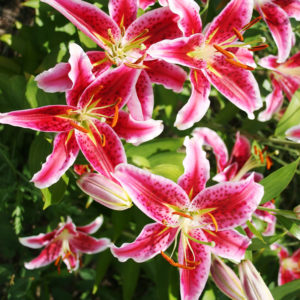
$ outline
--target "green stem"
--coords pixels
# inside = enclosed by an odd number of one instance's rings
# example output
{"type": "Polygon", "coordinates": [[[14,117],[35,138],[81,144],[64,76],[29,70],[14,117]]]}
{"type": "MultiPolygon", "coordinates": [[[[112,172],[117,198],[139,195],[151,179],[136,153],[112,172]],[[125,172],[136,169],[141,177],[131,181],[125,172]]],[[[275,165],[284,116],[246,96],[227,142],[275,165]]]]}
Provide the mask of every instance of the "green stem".
{"type": "Polygon", "coordinates": [[[256,207],[260,210],[269,212],[284,216],[288,218],[298,220],[298,219],[295,213],[291,211],[287,210],[277,209],[269,208],[261,206],[256,207]]]}

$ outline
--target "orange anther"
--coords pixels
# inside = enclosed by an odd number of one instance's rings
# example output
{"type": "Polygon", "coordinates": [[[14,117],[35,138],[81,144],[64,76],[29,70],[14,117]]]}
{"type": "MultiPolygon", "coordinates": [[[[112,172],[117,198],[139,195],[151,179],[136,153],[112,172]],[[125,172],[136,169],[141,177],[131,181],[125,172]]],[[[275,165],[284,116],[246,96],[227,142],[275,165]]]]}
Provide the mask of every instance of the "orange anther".
{"type": "Polygon", "coordinates": [[[264,163],[264,159],[263,154],[261,150],[259,150],[259,157],[262,164],[264,163]]]}
{"type": "Polygon", "coordinates": [[[230,59],[234,58],[234,55],[228,51],[219,46],[215,44],[213,44],[213,46],[216,50],[224,55],[228,58],[230,59]]]}
{"type": "Polygon", "coordinates": [[[262,50],[270,46],[267,44],[260,44],[262,45],[255,46],[251,48],[248,49],[248,50],[253,52],[262,50]]]}
{"type": "Polygon", "coordinates": [[[55,261],[54,265],[57,266],[58,266],[59,262],[60,262],[61,256],[58,256],[56,260],[55,261]]]}
{"type": "Polygon", "coordinates": [[[243,34],[242,36],[241,32],[234,27],[232,29],[240,41],[244,41],[243,34]]]}
{"type": "Polygon", "coordinates": [[[193,261],[186,259],[186,261],[187,263],[192,265],[197,266],[201,264],[201,261],[193,261]]]}
{"type": "Polygon", "coordinates": [[[251,21],[243,27],[243,30],[247,30],[248,29],[261,20],[263,18],[260,16],[256,18],[251,21]]]}
{"type": "Polygon", "coordinates": [[[213,223],[215,227],[215,231],[217,232],[218,231],[218,227],[217,222],[215,218],[212,214],[208,212],[207,214],[209,215],[212,220],[213,223]]]}
{"type": "Polygon", "coordinates": [[[172,212],[173,215],[179,215],[183,217],[188,218],[192,220],[193,220],[193,217],[182,212],[172,212]]]}
{"type": "Polygon", "coordinates": [[[101,143],[102,147],[105,147],[106,143],[106,137],[103,133],[101,136],[101,143]]]}
{"type": "Polygon", "coordinates": [[[230,63],[235,66],[248,70],[253,71],[255,68],[252,67],[239,62],[232,59],[226,58],[226,61],[230,63]]]}
{"type": "Polygon", "coordinates": [[[274,204],[275,204],[275,200],[274,198],[270,201],[274,204]]]}
{"type": "Polygon", "coordinates": [[[256,156],[258,153],[257,146],[255,144],[254,148],[254,152],[256,156]]]}
{"type": "Polygon", "coordinates": [[[268,155],[266,158],[266,164],[267,170],[269,170],[273,164],[273,163],[270,157],[268,155]]]}
{"type": "Polygon", "coordinates": [[[195,269],[195,266],[188,266],[181,264],[175,262],[172,258],[167,255],[162,251],[161,250],[161,254],[163,257],[165,259],[172,265],[176,267],[184,269],[191,270],[195,269]]]}
{"type": "Polygon", "coordinates": [[[73,121],[70,121],[70,125],[76,129],[84,133],[88,133],[89,131],[85,128],[79,125],[73,121]]]}

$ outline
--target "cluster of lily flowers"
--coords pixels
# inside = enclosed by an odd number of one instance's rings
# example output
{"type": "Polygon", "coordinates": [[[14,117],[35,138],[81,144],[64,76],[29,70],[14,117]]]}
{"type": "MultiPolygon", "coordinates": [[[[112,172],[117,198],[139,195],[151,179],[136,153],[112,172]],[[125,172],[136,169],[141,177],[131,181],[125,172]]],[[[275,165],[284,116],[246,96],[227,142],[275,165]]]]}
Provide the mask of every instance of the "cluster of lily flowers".
{"type": "MultiPolygon", "coordinates": [[[[243,35],[248,29],[261,20],[266,22],[278,48],[278,55],[264,57],[257,64],[269,70],[274,91],[265,98],[266,108],[257,116],[260,121],[267,121],[281,108],[284,92],[289,101],[300,85],[300,53],[288,58],[295,39],[288,18],[300,19],[300,1],[296,0],[231,0],[214,20],[203,31],[198,4],[192,0],[159,0],[160,8],[150,9],[137,18],[137,8],[145,9],[154,4],[156,0],[109,0],[109,16],[96,6],[80,0],[41,0],[60,12],[103,50],[86,52],[76,43],[69,44],[70,57],[68,63],[60,63],[36,77],[37,85],[46,92],[65,92],[67,105],[52,105],[0,114],[0,123],[41,131],[57,133],[53,142],[53,150],[32,180],[37,188],[46,188],[55,183],[74,163],[79,152],[83,153],[90,166],[76,166],[75,171],[81,175],[77,185],[99,203],[114,210],[126,210],[134,204],[155,222],[145,226],[135,241],[117,247],[105,238],[96,239],[88,235],[98,230],[104,220],[100,216],[87,226],[75,226],[70,217],[52,232],[19,239],[23,245],[33,248],[45,247],[37,258],[25,264],[28,269],[38,268],[54,262],[59,269],[62,260],[70,271],[78,269],[82,253],[95,253],[110,248],[113,255],[122,262],[130,258],[137,262],[144,262],[159,254],[172,265],[179,268],[182,299],[198,299],[204,288],[210,272],[217,286],[232,299],[258,299],[256,295],[262,295],[262,299],[274,299],[250,261],[244,261],[239,265],[240,279],[219,257],[241,262],[253,235],[248,226],[255,226],[257,220],[265,224],[264,235],[274,235],[276,216],[258,208],[264,192],[260,182],[262,174],[249,171],[260,166],[271,167],[272,161],[266,150],[256,146],[252,149],[247,137],[236,133],[236,141],[230,156],[224,143],[217,133],[208,128],[194,128],[191,137],[185,137],[186,156],[183,163],[184,171],[177,183],[129,164],[121,140],[137,145],[155,138],[163,131],[162,121],[152,119],[154,100],[152,84],[159,84],[178,93],[182,91],[184,82],[189,79],[192,89],[190,98],[178,113],[174,126],[181,130],[190,128],[204,116],[210,105],[209,97],[211,84],[230,101],[253,119],[255,111],[263,106],[257,82],[251,71],[256,68],[252,53],[269,47],[262,36],[259,40],[246,41],[243,35]],[[211,148],[215,156],[217,166],[216,185],[206,187],[210,172],[210,165],[207,156],[211,148]],[[240,226],[244,228],[245,235],[234,229],[240,226]],[[252,19],[253,9],[261,16],[252,19]],[[174,243],[170,256],[165,252],[174,243]],[[190,69],[188,78],[186,70],[190,69]]],[[[290,257],[284,246],[274,245],[280,257],[279,285],[300,277],[299,250],[290,257]]],[[[289,138],[300,142],[300,124],[286,132],[289,138]]],[[[266,208],[275,208],[273,201],[261,205],[266,208]]]]}

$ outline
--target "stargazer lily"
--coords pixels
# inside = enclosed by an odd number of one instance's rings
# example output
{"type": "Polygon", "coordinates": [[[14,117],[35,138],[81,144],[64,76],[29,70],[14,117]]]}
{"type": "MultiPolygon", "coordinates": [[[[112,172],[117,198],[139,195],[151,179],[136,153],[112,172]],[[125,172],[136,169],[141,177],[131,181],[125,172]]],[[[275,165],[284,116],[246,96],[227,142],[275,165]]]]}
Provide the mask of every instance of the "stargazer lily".
{"type": "Polygon", "coordinates": [[[73,83],[72,87],[66,93],[67,105],[51,105],[39,108],[16,111],[0,114],[0,123],[47,132],[60,132],[54,139],[54,146],[52,154],[48,157],[41,170],[33,176],[32,180],[38,188],[48,187],[59,180],[59,179],[74,162],[80,149],[93,168],[105,176],[111,179],[111,173],[116,165],[126,161],[126,155],[119,137],[124,138],[129,142],[137,144],[152,138],[160,134],[163,128],[161,122],[150,119],[146,121],[135,121],[128,113],[119,110],[125,105],[129,98],[140,71],[123,65],[113,70],[105,72],[95,80],[90,71],[87,57],[79,46],[73,43],[70,47],[71,57],[69,62],[71,66],[69,77],[73,83]]]}
{"type": "Polygon", "coordinates": [[[250,242],[248,238],[238,233],[233,228],[242,224],[252,215],[263,195],[263,187],[253,181],[253,175],[242,181],[221,183],[205,189],[206,182],[209,177],[209,164],[202,149],[202,144],[194,138],[185,138],[185,144],[187,153],[184,163],[185,171],[176,184],[170,180],[130,165],[122,164],[117,167],[114,175],[119,181],[127,192],[136,206],[156,222],[145,226],[136,240],[132,243],[123,245],[119,248],[112,246],[111,251],[121,262],[131,258],[138,262],[142,262],[150,259],[160,253],[171,264],[179,268],[180,273],[181,295],[182,299],[187,300],[198,299],[206,283],[210,267],[210,253],[238,261],[243,257],[244,253],[250,242]],[[175,249],[179,234],[180,238],[178,245],[178,263],[171,258],[175,249]],[[165,251],[175,240],[175,245],[170,258],[165,251]]]}
{"type": "Polygon", "coordinates": [[[103,222],[103,218],[101,217],[96,218],[92,223],[84,226],[75,226],[70,217],[68,217],[66,223],[60,223],[54,231],[44,234],[40,234],[36,236],[32,236],[21,238],[19,238],[20,243],[25,246],[36,249],[37,248],[46,247],[41,251],[40,255],[29,262],[25,263],[25,267],[28,269],[34,269],[48,265],[54,261],[60,273],[60,264],[62,260],[65,263],[69,271],[73,271],[78,269],[82,253],[92,254],[103,251],[110,246],[110,240],[106,238],[97,239],[88,235],[94,233],[99,229],[103,222]]]}
{"type": "Polygon", "coordinates": [[[186,105],[179,111],[175,124],[179,129],[187,129],[202,118],[207,110],[210,103],[208,98],[211,84],[235,105],[246,112],[249,118],[254,119],[253,112],[261,107],[262,103],[257,82],[251,72],[255,65],[252,56],[252,52],[265,48],[266,44],[255,46],[260,41],[244,42],[243,33],[260,19],[251,20],[253,5],[253,0],[232,0],[212,22],[204,33],[201,33],[202,28],[198,4],[191,0],[168,0],[168,5],[173,12],[179,15],[179,26],[185,36],[171,40],[165,40],[152,45],[147,52],[154,58],[162,59],[167,62],[183,65],[191,68],[190,77],[192,88],[192,94],[186,105]]]}
{"type": "Polygon", "coordinates": [[[288,59],[288,60],[282,63],[277,63],[277,57],[271,55],[263,58],[258,62],[261,66],[265,68],[270,70],[270,77],[273,89],[271,93],[267,96],[265,100],[266,104],[266,109],[259,114],[258,119],[261,121],[266,121],[271,119],[272,115],[280,110],[282,104],[284,99],[283,92],[284,92],[290,102],[295,92],[299,89],[300,85],[300,52],[297,53],[288,59]]]}
{"type": "Polygon", "coordinates": [[[146,120],[151,118],[153,109],[154,100],[152,83],[162,84],[167,88],[172,89],[176,92],[181,91],[186,77],[185,71],[179,67],[160,60],[149,60],[147,57],[147,49],[153,44],[166,38],[172,39],[183,35],[177,26],[177,16],[167,7],[155,9],[144,14],[137,18],[138,0],[110,0],[108,6],[110,16],[97,7],[87,2],[79,0],[41,0],[60,12],[85,34],[104,50],[104,52],[96,51],[92,51],[87,53],[93,65],[93,71],[96,76],[100,74],[108,68],[119,66],[123,64],[131,68],[136,68],[141,69],[138,80],[135,84],[135,88],[127,104],[131,114],[136,120],[146,120]]]}

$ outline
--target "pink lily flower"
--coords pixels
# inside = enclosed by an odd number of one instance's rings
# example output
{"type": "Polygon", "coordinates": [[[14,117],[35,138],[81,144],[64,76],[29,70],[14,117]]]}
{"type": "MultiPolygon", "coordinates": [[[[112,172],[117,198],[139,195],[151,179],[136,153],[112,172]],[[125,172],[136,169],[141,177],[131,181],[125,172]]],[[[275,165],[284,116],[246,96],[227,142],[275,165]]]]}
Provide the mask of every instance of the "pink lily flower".
{"type": "Polygon", "coordinates": [[[106,71],[95,80],[88,67],[87,57],[79,46],[72,44],[70,47],[71,53],[69,78],[73,81],[73,87],[66,92],[67,105],[52,105],[39,108],[16,111],[0,114],[0,123],[43,131],[60,133],[54,138],[54,146],[52,154],[48,157],[41,170],[33,176],[32,180],[38,188],[48,187],[59,180],[59,179],[74,162],[80,149],[93,168],[110,179],[115,166],[120,163],[126,162],[126,155],[119,137],[126,139],[126,141],[138,144],[146,140],[151,139],[161,133],[163,127],[160,121],[149,120],[145,121],[135,121],[127,112],[119,111],[129,98],[140,71],[123,65],[111,71],[106,71]]]}
{"type": "Polygon", "coordinates": [[[270,247],[274,250],[279,250],[278,255],[280,261],[280,265],[278,277],[278,285],[282,285],[294,280],[299,279],[300,279],[300,249],[296,250],[292,255],[289,255],[289,253],[287,249],[283,246],[278,244],[274,244],[270,247]]]}
{"type": "Polygon", "coordinates": [[[152,83],[162,84],[167,88],[172,89],[176,92],[181,91],[186,77],[185,71],[181,68],[160,60],[147,60],[147,49],[153,44],[166,38],[176,38],[183,35],[178,27],[176,22],[177,16],[171,12],[169,8],[161,8],[150,11],[137,18],[138,0],[110,0],[108,5],[110,16],[92,4],[79,0],[41,0],[50,5],[61,13],[68,19],[80,30],[90,38],[102,48],[105,52],[95,51],[88,52],[88,55],[93,65],[93,71],[96,76],[111,66],[119,66],[123,64],[131,68],[137,68],[142,69],[136,83],[134,83],[135,88],[127,104],[131,114],[136,120],[146,120],[150,118],[152,114],[154,101],[152,83]]]}
{"type": "Polygon", "coordinates": [[[200,17],[198,4],[192,0],[169,0],[168,4],[171,10],[179,16],[179,27],[183,32],[185,36],[171,40],[164,40],[153,45],[149,48],[148,52],[153,58],[162,59],[170,63],[174,63],[189,67],[191,68],[190,79],[192,87],[192,94],[186,105],[179,111],[175,124],[179,129],[187,129],[200,120],[206,112],[210,103],[208,98],[210,91],[210,84],[214,85],[216,89],[238,107],[247,113],[249,118],[254,119],[253,112],[261,107],[262,103],[257,82],[250,71],[253,70],[254,63],[251,51],[256,51],[266,46],[264,45],[254,47],[244,42],[242,34],[255,23],[258,19],[250,21],[252,15],[253,5],[253,0],[232,0],[212,22],[207,30],[202,34],[202,26],[200,17]]]}
{"type": "Polygon", "coordinates": [[[138,262],[142,262],[150,259],[159,253],[173,265],[179,268],[180,274],[181,296],[184,300],[198,299],[204,287],[208,277],[210,266],[210,253],[239,261],[243,256],[246,249],[251,242],[248,238],[236,232],[233,228],[242,224],[251,216],[263,195],[263,187],[253,181],[253,175],[242,181],[221,183],[205,189],[206,182],[209,177],[209,164],[202,149],[202,144],[194,138],[186,138],[185,143],[187,155],[184,161],[185,172],[179,179],[177,184],[168,179],[130,165],[122,164],[117,167],[114,175],[119,181],[127,192],[136,206],[156,222],[146,226],[134,242],[129,244],[123,244],[120,248],[113,246],[110,250],[121,262],[131,258],[138,262]],[[177,238],[180,233],[178,256],[178,263],[168,256],[164,252],[177,238]]]}
{"type": "Polygon", "coordinates": [[[283,63],[277,63],[277,57],[271,55],[263,58],[259,62],[260,65],[265,68],[271,70],[270,75],[273,91],[265,98],[266,104],[266,109],[259,114],[258,119],[261,121],[266,121],[271,119],[272,115],[280,110],[284,99],[282,91],[284,92],[290,102],[295,92],[299,89],[300,85],[300,52],[299,52],[293,56],[283,63]]]}
{"type": "Polygon", "coordinates": [[[49,233],[29,237],[19,238],[20,243],[25,246],[35,249],[45,247],[40,254],[40,255],[29,262],[25,263],[25,267],[30,270],[48,265],[55,261],[55,264],[60,272],[60,264],[62,260],[65,264],[70,272],[78,269],[80,261],[80,256],[84,253],[91,254],[103,251],[110,246],[110,240],[106,238],[97,239],[88,235],[94,233],[99,229],[103,222],[103,217],[98,217],[91,223],[85,226],[76,226],[72,221],[70,217],[68,217],[66,223],[60,223],[56,229],[49,233]]]}

